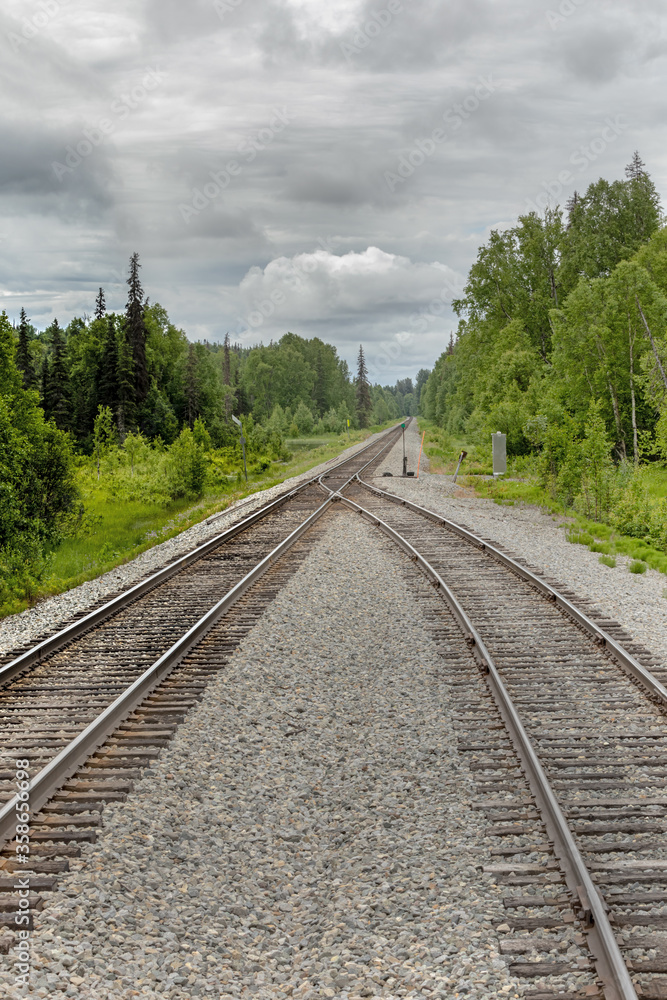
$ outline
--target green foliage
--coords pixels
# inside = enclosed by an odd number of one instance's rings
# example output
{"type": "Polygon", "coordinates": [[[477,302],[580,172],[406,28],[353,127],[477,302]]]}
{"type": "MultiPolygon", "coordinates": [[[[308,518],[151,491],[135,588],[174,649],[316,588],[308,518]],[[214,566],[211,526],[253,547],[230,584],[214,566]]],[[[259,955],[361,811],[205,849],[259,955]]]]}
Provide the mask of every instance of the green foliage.
{"type": "Polygon", "coordinates": [[[628,568],[630,573],[637,574],[644,574],[647,570],[648,567],[646,563],[638,560],[633,560],[630,564],[628,568]]]}
{"type": "Polygon", "coordinates": [[[70,439],[51,422],[46,422],[35,392],[24,387],[23,375],[16,366],[14,336],[5,312],[0,315],[0,600],[5,605],[11,593],[29,597],[44,571],[47,549],[56,543],[70,530],[79,512],[78,497],[70,439]]]}
{"type": "Polygon", "coordinates": [[[610,568],[615,568],[617,564],[616,558],[612,556],[608,555],[601,555],[598,560],[601,564],[605,565],[610,568]]]}
{"type": "Polygon", "coordinates": [[[175,442],[170,446],[167,467],[167,478],[169,493],[172,499],[177,499],[182,497],[195,498],[203,495],[208,464],[204,448],[196,439],[195,434],[188,428],[184,428],[175,442]]]}
{"type": "Polygon", "coordinates": [[[658,194],[637,153],[620,181],[599,180],[569,202],[566,222],[559,209],[520,217],[516,225],[501,233],[493,232],[471,268],[463,295],[454,305],[461,318],[456,342],[453,338],[421,389],[420,403],[425,416],[464,443],[467,451],[484,446],[496,429],[506,433],[510,464],[522,457],[532,462],[538,484],[555,503],[653,547],[667,552],[667,499],[650,496],[643,461],[667,456],[667,241],[658,194]]]}
{"type": "Polygon", "coordinates": [[[313,414],[303,401],[300,401],[295,411],[293,421],[297,428],[300,435],[307,435],[312,432],[314,425],[314,421],[313,414]]]}
{"type": "Polygon", "coordinates": [[[595,541],[594,537],[585,531],[575,531],[570,532],[567,537],[567,539],[570,543],[591,546],[595,541]]]}

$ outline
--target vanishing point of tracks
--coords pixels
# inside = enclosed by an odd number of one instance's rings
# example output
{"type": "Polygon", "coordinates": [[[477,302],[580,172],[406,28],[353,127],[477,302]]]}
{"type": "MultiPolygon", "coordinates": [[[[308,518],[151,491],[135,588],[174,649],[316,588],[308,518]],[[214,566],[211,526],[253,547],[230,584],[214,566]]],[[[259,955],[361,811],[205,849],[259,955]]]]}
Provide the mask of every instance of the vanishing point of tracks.
{"type": "Polygon", "coordinates": [[[146,765],[157,756],[206,686],[321,534],[323,516],[334,502],[370,519],[405,550],[445,599],[432,624],[435,635],[455,617],[467,656],[456,661],[453,694],[460,749],[476,777],[479,797],[474,807],[485,811],[498,862],[485,867],[508,891],[500,948],[534,1000],[574,994],[530,988],[531,980],[557,977],[572,970],[572,962],[554,955],[553,940],[563,927],[577,922],[591,952],[590,985],[577,995],[619,1000],[667,998],[667,737],[664,724],[667,673],[623,636],[621,629],[557,586],[459,526],[364,482],[398,437],[395,430],[349,460],[258,511],[138,587],[0,669],[0,800],[6,803],[0,814],[0,923],[13,927],[15,871],[30,876],[33,912],[84,841],[94,841],[104,803],[124,798],[146,765]],[[29,865],[16,862],[14,764],[18,755],[30,759],[32,824],[29,865]]]}

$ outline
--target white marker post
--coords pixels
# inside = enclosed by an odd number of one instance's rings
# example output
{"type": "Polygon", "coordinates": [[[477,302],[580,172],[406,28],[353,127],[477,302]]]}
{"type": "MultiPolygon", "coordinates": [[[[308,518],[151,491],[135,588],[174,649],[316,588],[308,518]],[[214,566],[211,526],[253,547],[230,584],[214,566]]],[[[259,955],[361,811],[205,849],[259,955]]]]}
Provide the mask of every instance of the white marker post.
{"type": "Polygon", "coordinates": [[[505,474],[507,470],[506,455],[506,435],[500,432],[496,432],[492,437],[493,469],[493,474],[494,478],[499,475],[505,474]]]}
{"type": "Polygon", "coordinates": [[[242,447],[243,459],[245,477],[246,485],[248,480],[247,473],[246,459],[245,444],[245,439],[243,435],[243,431],[241,422],[236,416],[232,415],[231,420],[239,427],[240,433],[240,442],[242,447]]]}

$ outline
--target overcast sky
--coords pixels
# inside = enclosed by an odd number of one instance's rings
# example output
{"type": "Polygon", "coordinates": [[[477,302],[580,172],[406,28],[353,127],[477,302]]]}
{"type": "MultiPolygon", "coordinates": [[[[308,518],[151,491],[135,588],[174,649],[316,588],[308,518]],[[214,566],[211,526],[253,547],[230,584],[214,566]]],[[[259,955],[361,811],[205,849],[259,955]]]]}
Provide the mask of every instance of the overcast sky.
{"type": "Polygon", "coordinates": [[[365,0],[46,0],[3,0],[0,16],[0,73],[2,80],[0,163],[0,304],[14,320],[23,306],[37,328],[92,311],[97,287],[105,287],[109,308],[123,309],[127,259],[139,251],[145,290],[192,339],[231,337],[247,345],[280,337],[286,330],[331,341],[351,364],[362,341],[373,380],[389,382],[432,366],[457,323],[449,305],[491,228],[506,226],[539,202],[546,185],[560,204],[597,177],[618,178],[637,147],[663,196],[667,193],[667,14],[661,0],[365,0]]]}

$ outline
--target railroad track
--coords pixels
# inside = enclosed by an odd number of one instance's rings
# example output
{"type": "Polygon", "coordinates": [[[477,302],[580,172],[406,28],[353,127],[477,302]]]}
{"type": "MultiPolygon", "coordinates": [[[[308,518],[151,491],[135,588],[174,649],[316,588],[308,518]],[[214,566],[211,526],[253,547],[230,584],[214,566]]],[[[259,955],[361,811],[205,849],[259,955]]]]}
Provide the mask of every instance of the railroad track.
{"type": "MultiPolygon", "coordinates": [[[[247,516],[185,556],[28,649],[23,650],[0,666],[0,926],[14,930],[20,900],[16,893],[16,874],[29,878],[29,919],[43,904],[43,893],[54,888],[57,875],[68,870],[70,858],[80,855],[80,843],[95,841],[103,804],[124,799],[143,770],[161,751],[189,710],[201,698],[210,675],[218,671],[317,538],[320,519],[332,502],[316,476],[247,516]],[[27,762],[17,771],[30,774],[21,797],[16,796],[17,761],[27,762]],[[22,858],[26,836],[30,836],[28,863],[22,858]],[[22,799],[27,798],[31,822],[27,822],[22,799]]],[[[324,474],[330,482],[342,487],[360,469],[370,470],[401,433],[395,428],[324,474]]],[[[6,935],[0,939],[0,950],[7,951],[14,939],[6,935]]]]}
{"type": "MultiPolygon", "coordinates": [[[[553,932],[577,919],[586,935],[599,982],[582,994],[610,999],[667,998],[667,734],[665,726],[667,672],[638,646],[632,651],[620,643],[622,627],[574,604],[566,592],[460,526],[356,478],[340,499],[348,507],[372,521],[404,549],[434,583],[458,621],[492,699],[480,698],[469,675],[460,677],[459,744],[476,773],[481,807],[489,820],[488,834],[498,838],[498,863],[486,868],[509,886],[502,952],[519,958],[510,965],[515,974],[527,978],[557,977],[572,966],[553,955],[553,932]],[[528,778],[529,796],[522,787],[522,774],[528,778]]],[[[566,995],[556,989],[525,994],[539,1000],[566,995]]]]}
{"type": "MultiPolygon", "coordinates": [[[[276,505],[269,520],[255,513],[162,578],[92,622],[76,624],[79,635],[24,654],[23,661],[5,665],[10,682],[0,694],[0,795],[10,799],[17,752],[30,759],[30,770],[52,771],[42,790],[34,777],[30,791],[34,812],[29,869],[15,860],[16,843],[6,843],[0,858],[0,923],[11,924],[17,901],[12,894],[16,871],[30,872],[33,911],[84,842],[95,838],[104,802],[122,800],[204,691],[209,677],[219,669],[320,535],[323,514],[333,501],[369,518],[403,548],[436,586],[463,633],[469,655],[456,658],[454,692],[460,749],[476,777],[479,797],[474,806],[485,813],[498,860],[485,868],[508,892],[500,946],[516,976],[548,985],[524,993],[535,1000],[575,995],[625,1000],[667,998],[667,866],[667,797],[666,672],[643,650],[631,646],[619,626],[572,602],[572,596],[459,526],[363,482],[394,438],[312,480],[276,505]],[[573,958],[558,952],[563,942],[589,946],[590,956],[574,960],[589,982],[576,994],[562,992],[558,978],[573,969],[573,958]],[[72,752],[73,739],[104,704],[107,717],[92,742],[72,752]],[[69,761],[57,764],[68,748],[69,761]]],[[[9,830],[14,802],[3,810],[9,830]]],[[[445,631],[436,615],[434,630],[445,631]]]]}

